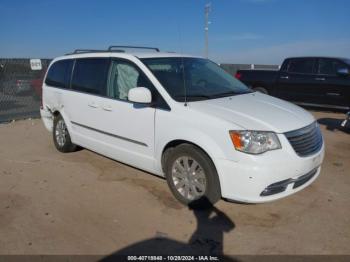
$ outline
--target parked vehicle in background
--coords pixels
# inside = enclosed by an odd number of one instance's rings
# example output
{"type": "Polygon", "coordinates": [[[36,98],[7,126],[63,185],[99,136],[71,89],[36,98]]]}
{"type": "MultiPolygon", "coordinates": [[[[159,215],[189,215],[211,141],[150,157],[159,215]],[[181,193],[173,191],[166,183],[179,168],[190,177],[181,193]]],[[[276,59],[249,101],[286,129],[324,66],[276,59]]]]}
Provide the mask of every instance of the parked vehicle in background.
{"type": "Polygon", "coordinates": [[[252,91],[213,62],[203,58],[159,51],[156,47],[152,52],[135,53],[125,52],[125,46],[113,46],[106,50],[78,50],[71,54],[57,58],[51,63],[43,87],[43,99],[41,114],[44,125],[52,133],[54,145],[60,152],[73,152],[78,145],[114,159],[166,178],[171,191],[178,200],[185,204],[206,199],[213,203],[222,198],[246,202],[257,203],[270,201],[285,197],[301,190],[312,183],[319,176],[324,155],[324,143],[318,124],[310,113],[295,105],[273,97],[252,91]]]}
{"type": "Polygon", "coordinates": [[[285,59],[279,71],[263,70],[238,70],[235,77],[256,91],[273,96],[302,105],[311,106],[324,107],[338,109],[350,110],[350,59],[340,58],[312,57],[300,57],[296,58],[289,58],[285,59]]]}
{"type": "Polygon", "coordinates": [[[23,74],[25,75],[14,74],[16,75],[11,75],[6,79],[4,79],[2,84],[3,90],[2,90],[4,94],[11,95],[25,95],[29,93],[31,89],[31,80],[30,76],[23,74]]]}
{"type": "Polygon", "coordinates": [[[39,77],[32,80],[31,81],[31,86],[35,93],[35,98],[41,99],[42,95],[42,88],[43,82],[47,69],[43,69],[39,77]]]}

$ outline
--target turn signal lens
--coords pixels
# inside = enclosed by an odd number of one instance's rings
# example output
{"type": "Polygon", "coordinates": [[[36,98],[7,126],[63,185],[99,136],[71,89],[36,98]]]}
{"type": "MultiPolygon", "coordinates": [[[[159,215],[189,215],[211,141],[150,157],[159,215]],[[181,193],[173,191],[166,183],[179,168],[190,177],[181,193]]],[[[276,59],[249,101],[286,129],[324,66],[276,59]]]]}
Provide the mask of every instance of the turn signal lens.
{"type": "Polygon", "coordinates": [[[231,130],[230,135],[232,142],[236,149],[240,149],[242,148],[241,137],[240,133],[233,131],[232,132],[231,130]]]}

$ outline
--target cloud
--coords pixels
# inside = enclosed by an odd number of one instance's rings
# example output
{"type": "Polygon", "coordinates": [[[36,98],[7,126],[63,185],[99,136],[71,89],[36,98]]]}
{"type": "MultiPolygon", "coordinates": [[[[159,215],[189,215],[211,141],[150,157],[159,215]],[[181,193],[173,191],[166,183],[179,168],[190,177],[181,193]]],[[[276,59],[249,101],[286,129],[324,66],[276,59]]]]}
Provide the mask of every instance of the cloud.
{"type": "Polygon", "coordinates": [[[223,52],[212,53],[211,57],[216,61],[222,63],[245,63],[268,64],[280,64],[286,57],[299,56],[320,56],[349,57],[350,53],[350,39],[343,39],[339,40],[314,40],[294,42],[249,49],[237,50],[232,50],[232,52],[226,50],[223,52]]]}

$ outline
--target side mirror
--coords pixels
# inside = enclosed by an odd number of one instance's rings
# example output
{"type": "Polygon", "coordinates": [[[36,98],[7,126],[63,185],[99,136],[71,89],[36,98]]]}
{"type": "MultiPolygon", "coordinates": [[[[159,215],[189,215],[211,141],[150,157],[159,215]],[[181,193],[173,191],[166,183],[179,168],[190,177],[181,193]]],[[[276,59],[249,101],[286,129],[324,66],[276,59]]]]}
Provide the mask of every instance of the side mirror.
{"type": "Polygon", "coordinates": [[[350,74],[349,69],[347,68],[341,68],[337,70],[337,74],[340,76],[349,76],[350,74]]]}
{"type": "Polygon", "coordinates": [[[135,87],[137,88],[133,88],[128,91],[128,100],[135,103],[146,104],[150,104],[152,101],[152,95],[149,89],[144,87],[135,87]]]}

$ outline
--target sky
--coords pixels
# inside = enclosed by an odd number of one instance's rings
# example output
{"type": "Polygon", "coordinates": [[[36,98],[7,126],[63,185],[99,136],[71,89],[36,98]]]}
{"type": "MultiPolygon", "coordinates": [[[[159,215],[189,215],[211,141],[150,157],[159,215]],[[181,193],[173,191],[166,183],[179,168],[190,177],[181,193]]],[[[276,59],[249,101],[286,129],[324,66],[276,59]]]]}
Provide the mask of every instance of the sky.
{"type": "MultiPolygon", "coordinates": [[[[210,1],[202,0],[68,0],[34,0],[30,1],[10,0],[0,0],[0,57],[11,58],[52,58],[80,48],[104,49],[111,45],[131,45],[154,46],[164,50],[204,56],[204,5],[210,1]]],[[[212,8],[209,18],[209,58],[219,63],[237,63],[280,64],[285,57],[311,55],[350,57],[350,0],[210,0],[212,8]]]]}

